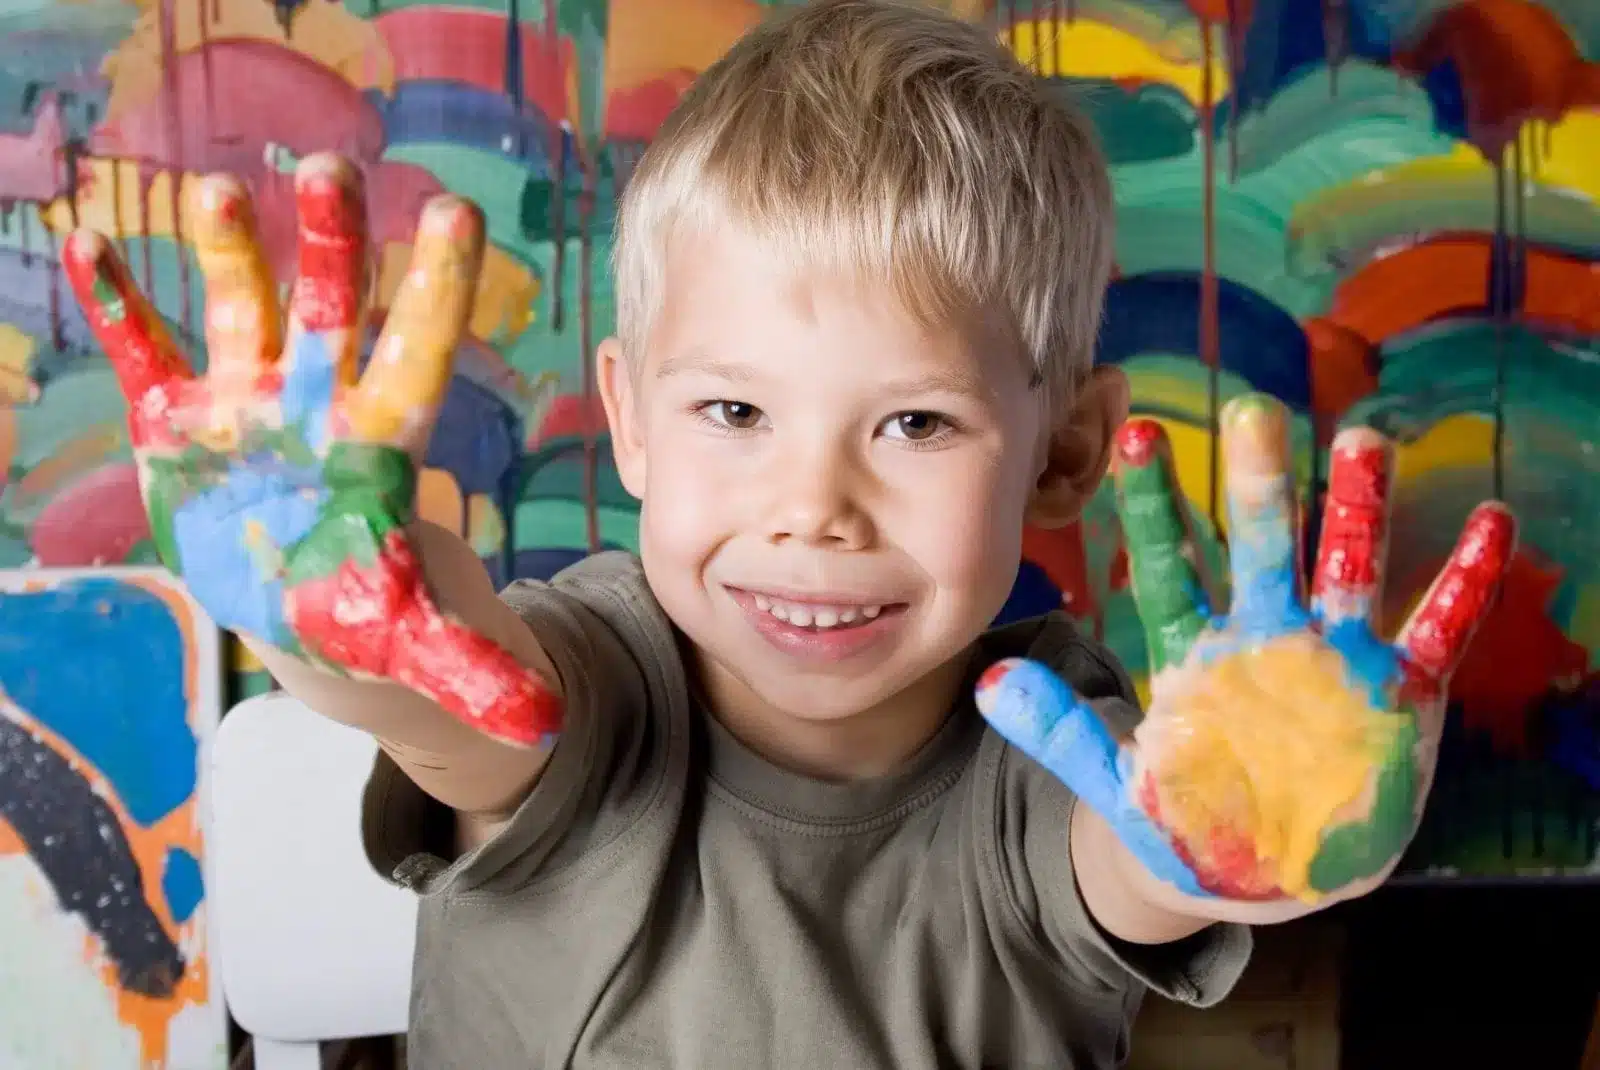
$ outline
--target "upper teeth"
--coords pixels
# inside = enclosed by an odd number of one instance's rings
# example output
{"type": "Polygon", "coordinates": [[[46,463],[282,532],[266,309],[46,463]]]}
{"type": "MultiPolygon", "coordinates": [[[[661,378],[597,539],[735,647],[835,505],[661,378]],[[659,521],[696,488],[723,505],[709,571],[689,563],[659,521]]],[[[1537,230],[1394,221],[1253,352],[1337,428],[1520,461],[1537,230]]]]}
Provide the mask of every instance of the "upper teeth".
{"type": "Polygon", "coordinates": [[[758,609],[795,626],[827,628],[854,623],[859,619],[873,619],[881,613],[882,605],[857,605],[847,606],[789,602],[755,594],[754,599],[758,609]]]}

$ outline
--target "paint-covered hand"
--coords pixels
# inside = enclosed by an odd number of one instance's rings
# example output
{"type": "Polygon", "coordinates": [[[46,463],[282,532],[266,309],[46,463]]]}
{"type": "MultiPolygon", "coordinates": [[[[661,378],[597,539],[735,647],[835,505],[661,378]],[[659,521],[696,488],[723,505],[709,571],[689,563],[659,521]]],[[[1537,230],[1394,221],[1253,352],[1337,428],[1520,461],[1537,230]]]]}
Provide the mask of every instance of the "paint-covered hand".
{"type": "Polygon", "coordinates": [[[1214,614],[1190,518],[1174,478],[1169,444],[1156,421],[1130,420],[1117,437],[1113,478],[1129,555],[1131,584],[1147,638],[1151,672],[1151,706],[1130,741],[1114,740],[1094,712],[1055,675],[1033,661],[1003,661],[986,672],[979,686],[979,706],[998,731],[1054,773],[1111,825],[1126,846],[1193,916],[1267,922],[1370,890],[1388,876],[1413,837],[1432,778],[1450,675],[1487,610],[1514,549],[1515,523],[1503,505],[1488,502],[1473,512],[1443,569],[1392,644],[1375,631],[1390,506],[1392,449],[1386,438],[1365,427],[1343,431],[1333,444],[1328,501],[1309,603],[1302,593],[1296,498],[1289,457],[1287,413],[1277,401],[1254,394],[1231,403],[1221,415],[1233,595],[1228,615],[1214,614]]]}
{"type": "Polygon", "coordinates": [[[560,709],[551,693],[506,651],[437,610],[406,529],[414,517],[417,474],[450,377],[452,356],[470,315],[483,253],[483,220],[475,205],[453,197],[436,197],[422,213],[412,260],[364,374],[357,375],[371,276],[360,174],[336,155],[308,157],[296,174],[300,258],[284,324],[246,190],[231,177],[211,176],[198,183],[186,213],[206,289],[207,373],[196,377],[107,239],[91,231],[74,232],[64,251],[66,270],[91,327],[114,367],[129,407],[129,429],[157,551],[218,624],[348,676],[399,681],[485,733],[517,745],[535,745],[555,730],[560,709]]]}

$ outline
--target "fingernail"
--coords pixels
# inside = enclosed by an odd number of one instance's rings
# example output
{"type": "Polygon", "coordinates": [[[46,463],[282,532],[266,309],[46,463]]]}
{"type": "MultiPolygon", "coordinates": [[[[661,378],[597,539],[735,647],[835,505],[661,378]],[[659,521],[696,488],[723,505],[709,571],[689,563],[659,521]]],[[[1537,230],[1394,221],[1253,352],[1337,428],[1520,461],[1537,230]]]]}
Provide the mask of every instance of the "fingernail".
{"type": "Polygon", "coordinates": [[[1279,467],[1286,452],[1288,423],[1286,411],[1280,402],[1265,395],[1257,393],[1236,398],[1224,407],[1219,421],[1227,458],[1237,468],[1241,463],[1247,468],[1254,469],[1269,465],[1279,467]]]}
{"type": "Polygon", "coordinates": [[[1134,467],[1143,467],[1157,457],[1164,435],[1164,430],[1158,421],[1147,418],[1134,418],[1124,422],[1114,438],[1118,460],[1134,467]]]}

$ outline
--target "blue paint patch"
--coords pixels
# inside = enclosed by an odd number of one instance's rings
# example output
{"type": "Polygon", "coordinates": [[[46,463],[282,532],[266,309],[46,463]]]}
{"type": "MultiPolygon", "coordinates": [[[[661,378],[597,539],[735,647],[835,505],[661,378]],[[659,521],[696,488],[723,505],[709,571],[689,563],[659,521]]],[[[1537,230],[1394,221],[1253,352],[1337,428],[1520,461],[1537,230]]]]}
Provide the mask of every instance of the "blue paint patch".
{"type": "Polygon", "coordinates": [[[198,860],[186,850],[179,848],[168,849],[165,859],[162,880],[162,890],[174,922],[185,923],[194,913],[204,898],[204,887],[201,869],[198,860]]]}
{"type": "Polygon", "coordinates": [[[1364,618],[1341,621],[1323,634],[1325,639],[1345,659],[1347,670],[1355,683],[1364,689],[1373,708],[1383,711],[1391,708],[1390,690],[1398,680],[1400,673],[1399,657],[1394,647],[1375,634],[1364,618]]]}
{"type": "Polygon", "coordinates": [[[244,631],[279,643],[290,638],[283,616],[283,590],[272,555],[300,540],[312,528],[328,496],[314,472],[251,457],[247,464],[233,467],[227,478],[184,502],[174,513],[174,532],[188,588],[221,628],[244,631]]]}
{"type": "Polygon", "coordinates": [[[992,668],[978,688],[977,704],[987,721],[999,734],[1046,769],[1110,823],[1122,841],[1153,875],[1192,896],[1209,896],[1192,871],[1173,850],[1167,838],[1133,802],[1127,789],[1128,757],[1091,706],[1079,697],[1058,675],[1039,662],[1022,659],[1005,661],[1003,674],[992,668]]]}
{"type": "Polygon", "coordinates": [[[39,591],[8,591],[0,600],[0,688],[39,724],[63,739],[107,780],[132,820],[147,828],[182,805],[195,791],[198,743],[189,724],[185,677],[187,650],[183,631],[168,604],[156,593],[116,580],[85,579],[66,582],[39,591]]]}
{"type": "Polygon", "coordinates": [[[297,336],[296,345],[289,359],[290,367],[282,388],[281,401],[286,425],[301,427],[307,444],[315,451],[321,452],[328,442],[329,422],[336,382],[336,367],[325,333],[308,331],[297,336]]]}

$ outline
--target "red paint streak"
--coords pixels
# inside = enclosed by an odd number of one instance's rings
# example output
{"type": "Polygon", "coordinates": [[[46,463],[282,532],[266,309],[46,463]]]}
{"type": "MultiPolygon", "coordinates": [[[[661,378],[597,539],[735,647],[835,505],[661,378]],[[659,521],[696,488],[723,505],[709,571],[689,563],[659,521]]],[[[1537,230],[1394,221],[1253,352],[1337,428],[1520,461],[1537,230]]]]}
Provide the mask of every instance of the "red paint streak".
{"type": "MultiPolygon", "coordinates": [[[[1381,358],[1376,346],[1354,331],[1325,319],[1315,318],[1304,324],[1309,350],[1313,419],[1318,446],[1327,446],[1338,428],[1340,417],[1357,401],[1376,391],[1379,385],[1378,374],[1381,358]]],[[[1478,288],[1480,295],[1483,288],[1480,276],[1478,288]]]]}
{"type": "MultiPolygon", "coordinates": [[[[508,94],[506,52],[506,19],[504,13],[431,6],[408,8],[380,15],[370,21],[381,35],[393,60],[396,81],[427,80],[476,87],[498,97],[508,94]]],[[[569,36],[523,31],[520,35],[521,96],[553,124],[576,120],[569,98],[570,87],[576,84],[575,45],[569,36]]]]}
{"type": "Polygon", "coordinates": [[[1203,858],[1165,824],[1162,818],[1154,778],[1147,773],[1142,779],[1137,794],[1137,804],[1157,827],[1165,830],[1175,854],[1194,874],[1201,887],[1214,895],[1238,901],[1264,901],[1279,898],[1282,894],[1275,881],[1268,876],[1250,841],[1239,833],[1217,827],[1209,834],[1203,858]]]}
{"type": "Polygon", "coordinates": [[[365,208],[359,185],[352,176],[337,174],[312,174],[298,180],[296,189],[299,212],[299,266],[291,304],[291,314],[308,330],[329,330],[355,327],[364,295],[365,264],[365,208]]]}
{"type": "Polygon", "coordinates": [[[1325,517],[1313,582],[1313,599],[1349,593],[1369,598],[1377,592],[1378,569],[1383,558],[1391,477],[1390,453],[1374,435],[1374,441],[1353,446],[1337,444],[1333,452],[1325,517]]]}
{"type": "Polygon", "coordinates": [[[1503,505],[1487,503],[1478,507],[1469,517],[1450,558],[1397,641],[1412,665],[1437,682],[1445,682],[1464,654],[1468,642],[1486,615],[1509,564],[1516,544],[1516,521],[1503,505]]]}
{"type": "Polygon", "coordinates": [[[63,257],[66,273],[94,334],[109,358],[129,405],[130,440],[134,448],[181,443],[171,425],[171,415],[186,398],[190,387],[199,387],[127,271],[101,236],[75,232],[64,245],[63,257]],[[96,289],[107,287],[114,296],[110,303],[102,302],[96,289]]]}
{"type": "Polygon", "coordinates": [[[604,126],[607,140],[646,142],[652,140],[683,94],[695,79],[694,71],[678,70],[627,89],[621,89],[608,94],[604,126]]]}
{"type": "Polygon", "coordinates": [[[1465,96],[1469,137],[1490,161],[1498,161],[1529,120],[1557,121],[1569,110],[1600,106],[1600,66],[1585,60],[1555,13],[1529,0],[1467,0],[1441,9],[1411,46],[1394,52],[1393,64],[1398,70],[1420,77],[1447,61],[1456,67],[1465,96]]]}
{"type": "Polygon", "coordinates": [[[1156,460],[1165,439],[1165,431],[1157,420],[1145,418],[1134,418],[1126,421],[1117,431],[1114,442],[1118,462],[1140,469],[1156,460]]]}
{"type": "Polygon", "coordinates": [[[1231,29],[1234,24],[1247,28],[1254,14],[1254,0],[1185,0],[1186,5],[1193,15],[1203,23],[1218,23],[1223,24],[1231,29]]]}
{"type": "Polygon", "coordinates": [[[347,559],[332,576],[298,584],[286,594],[286,611],[290,625],[311,651],[356,673],[393,679],[431,699],[463,722],[499,740],[518,746],[533,746],[559,731],[563,714],[560,700],[509,654],[488,639],[440,613],[425,591],[420,564],[400,530],[389,533],[377,561],[366,569],[347,559]],[[345,607],[353,603],[377,607],[377,612],[346,621],[345,607]]]}
{"type": "Polygon", "coordinates": [[[1022,540],[1022,557],[1042,570],[1050,582],[1061,594],[1066,607],[1076,616],[1082,618],[1095,616],[1098,611],[1093,589],[1089,579],[1081,520],[1059,529],[1044,529],[1029,525],[1024,528],[1022,540]]]}
{"type": "Polygon", "coordinates": [[[1589,672],[1589,651],[1568,639],[1548,614],[1548,607],[1562,580],[1561,569],[1538,561],[1526,551],[1514,555],[1498,597],[1450,681],[1450,695],[1460,703],[1467,732],[1487,736],[1496,752],[1510,757],[1531,757],[1535,746],[1529,732],[1529,717],[1552,687],[1573,688],[1589,672]]]}
{"type": "Polygon", "coordinates": [[[598,397],[586,398],[577,394],[566,394],[552,399],[544,416],[528,443],[530,447],[558,438],[605,434],[607,425],[604,408],[598,397]]]}
{"type": "Polygon", "coordinates": [[[114,565],[122,563],[133,548],[150,537],[149,522],[142,502],[136,466],[130,463],[105,466],[72,483],[49,500],[28,533],[39,566],[60,567],[114,565]]]}

